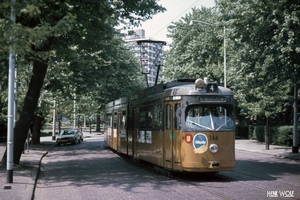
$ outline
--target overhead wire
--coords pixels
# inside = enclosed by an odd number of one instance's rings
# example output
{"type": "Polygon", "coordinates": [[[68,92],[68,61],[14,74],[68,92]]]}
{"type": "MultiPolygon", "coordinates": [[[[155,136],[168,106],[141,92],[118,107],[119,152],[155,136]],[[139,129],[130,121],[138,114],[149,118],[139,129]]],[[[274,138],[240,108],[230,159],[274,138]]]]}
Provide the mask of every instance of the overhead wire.
{"type": "Polygon", "coordinates": [[[196,4],[199,0],[196,1],[190,6],[178,15],[166,25],[162,28],[156,33],[151,37],[149,38],[152,38],[163,30],[168,26],[174,21],[178,18],[184,13],[196,4]]]}
{"type": "MultiPolygon", "coordinates": [[[[199,0],[196,0],[193,4],[186,9],[178,15],[172,20],[162,28],[156,33],[151,37],[149,38],[152,38],[159,33],[168,26],[174,21],[178,18],[188,10],[196,4],[199,0]]],[[[161,48],[160,49],[157,53],[157,54],[153,63],[155,65],[156,60],[157,62],[158,57],[162,50],[163,44],[161,44],[161,48]]],[[[149,86],[147,78],[147,74],[145,74],[146,76],[146,81],[148,88],[149,86]]],[[[151,71],[153,67],[153,65],[150,70],[151,71]]],[[[159,73],[158,71],[157,73],[159,73]]]]}

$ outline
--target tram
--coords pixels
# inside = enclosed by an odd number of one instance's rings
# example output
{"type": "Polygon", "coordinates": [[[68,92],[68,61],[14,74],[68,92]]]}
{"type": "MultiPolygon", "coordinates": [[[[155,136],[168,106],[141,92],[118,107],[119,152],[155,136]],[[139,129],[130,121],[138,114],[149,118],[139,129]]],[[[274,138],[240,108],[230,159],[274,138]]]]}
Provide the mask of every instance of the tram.
{"type": "Polygon", "coordinates": [[[233,94],[230,89],[218,86],[216,83],[200,79],[180,79],[163,84],[159,84],[145,89],[131,97],[121,98],[107,104],[105,117],[106,123],[105,133],[107,137],[107,143],[110,148],[119,153],[127,155],[131,157],[135,160],[142,160],[153,164],[167,170],[181,172],[216,172],[233,170],[235,166],[235,134],[234,130],[235,126],[233,115],[234,103],[233,94]]]}

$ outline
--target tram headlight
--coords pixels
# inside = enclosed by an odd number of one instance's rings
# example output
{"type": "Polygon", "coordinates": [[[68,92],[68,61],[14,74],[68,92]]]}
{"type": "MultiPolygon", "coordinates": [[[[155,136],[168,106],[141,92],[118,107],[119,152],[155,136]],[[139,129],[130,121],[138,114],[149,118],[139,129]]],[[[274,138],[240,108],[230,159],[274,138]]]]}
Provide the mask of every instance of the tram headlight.
{"type": "Polygon", "coordinates": [[[211,144],[209,147],[210,151],[213,153],[217,153],[218,149],[218,145],[214,144],[211,144]]]}
{"type": "Polygon", "coordinates": [[[200,78],[196,80],[195,83],[195,89],[199,89],[200,90],[205,86],[205,82],[201,79],[200,78]]]}

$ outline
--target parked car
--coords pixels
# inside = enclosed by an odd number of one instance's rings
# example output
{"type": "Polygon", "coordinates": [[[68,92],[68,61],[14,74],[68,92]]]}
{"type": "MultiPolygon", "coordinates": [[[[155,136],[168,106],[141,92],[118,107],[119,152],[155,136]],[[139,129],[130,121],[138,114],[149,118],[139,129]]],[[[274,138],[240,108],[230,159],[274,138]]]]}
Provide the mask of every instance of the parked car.
{"type": "Polygon", "coordinates": [[[73,130],[78,130],[80,133],[80,142],[83,142],[84,136],[82,131],[80,130],[82,129],[77,128],[79,129],[75,129],[73,130]]]}
{"type": "Polygon", "coordinates": [[[62,130],[58,136],[57,134],[56,141],[57,146],[61,146],[59,145],[69,143],[76,144],[77,144],[83,141],[83,135],[81,131],[76,129],[69,129],[65,130],[62,130]]]}

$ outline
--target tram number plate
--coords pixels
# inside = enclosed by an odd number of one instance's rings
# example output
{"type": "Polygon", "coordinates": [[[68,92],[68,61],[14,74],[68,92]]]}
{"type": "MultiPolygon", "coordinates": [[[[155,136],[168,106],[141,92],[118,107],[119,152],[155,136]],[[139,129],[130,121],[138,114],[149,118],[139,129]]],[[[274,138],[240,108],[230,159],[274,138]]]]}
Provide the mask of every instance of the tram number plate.
{"type": "Polygon", "coordinates": [[[217,141],[218,140],[218,136],[216,135],[209,135],[208,139],[210,140],[208,141],[217,141]]]}
{"type": "Polygon", "coordinates": [[[218,85],[215,83],[208,83],[206,86],[207,93],[218,93],[218,85]]]}

